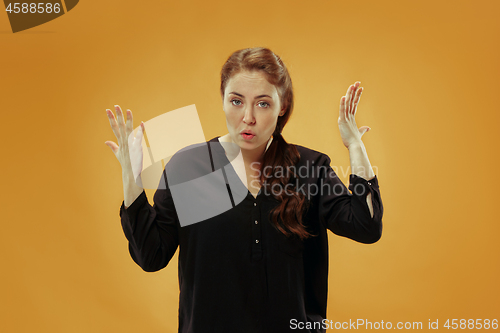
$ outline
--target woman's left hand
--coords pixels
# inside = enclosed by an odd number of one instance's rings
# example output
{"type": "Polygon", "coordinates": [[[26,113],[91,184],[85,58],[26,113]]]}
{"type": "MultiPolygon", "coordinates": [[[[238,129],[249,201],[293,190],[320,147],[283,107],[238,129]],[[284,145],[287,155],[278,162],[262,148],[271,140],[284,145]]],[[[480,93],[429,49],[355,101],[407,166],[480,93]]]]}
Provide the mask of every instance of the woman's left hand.
{"type": "Polygon", "coordinates": [[[363,126],[358,129],[355,120],[355,115],[360,98],[363,89],[360,85],[360,81],[358,81],[349,87],[345,96],[342,96],[340,103],[340,109],[338,121],[339,128],[342,140],[344,144],[348,149],[352,144],[361,143],[361,136],[370,129],[368,126],[363,126]]]}

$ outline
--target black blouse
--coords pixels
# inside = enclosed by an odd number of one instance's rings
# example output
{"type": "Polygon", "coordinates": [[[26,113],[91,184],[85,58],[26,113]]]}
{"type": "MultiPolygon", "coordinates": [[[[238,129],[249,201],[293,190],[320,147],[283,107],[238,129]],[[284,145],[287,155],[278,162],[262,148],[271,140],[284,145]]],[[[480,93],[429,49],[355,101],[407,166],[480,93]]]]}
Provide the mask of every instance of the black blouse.
{"type": "Polygon", "coordinates": [[[269,216],[270,211],[279,202],[262,189],[255,198],[242,183],[226,157],[224,149],[216,137],[206,143],[192,146],[174,155],[165,168],[159,187],[154,196],[154,206],[149,205],[145,191],[125,210],[123,203],[120,209],[121,222],[133,260],[146,272],[158,271],[167,265],[179,246],[178,274],[180,291],[179,312],[179,332],[233,332],[324,332],[319,323],[326,318],[328,275],[328,248],[327,229],[338,235],[363,243],[374,243],[381,237],[383,208],[377,176],[369,181],[351,173],[349,191],[330,167],[330,158],[325,154],[295,144],[301,156],[296,168],[298,178],[293,180],[293,186],[305,194],[310,206],[302,217],[307,230],[315,236],[302,241],[296,237],[287,237],[273,226],[269,216]],[[226,182],[228,204],[227,208],[211,211],[215,199],[223,197],[218,190],[207,192],[207,186],[190,188],[187,195],[179,187],[205,175],[222,175],[219,179],[226,182]],[[372,193],[373,219],[370,214],[366,199],[368,193],[372,193]],[[316,329],[296,329],[297,323],[307,323],[316,329]]]}

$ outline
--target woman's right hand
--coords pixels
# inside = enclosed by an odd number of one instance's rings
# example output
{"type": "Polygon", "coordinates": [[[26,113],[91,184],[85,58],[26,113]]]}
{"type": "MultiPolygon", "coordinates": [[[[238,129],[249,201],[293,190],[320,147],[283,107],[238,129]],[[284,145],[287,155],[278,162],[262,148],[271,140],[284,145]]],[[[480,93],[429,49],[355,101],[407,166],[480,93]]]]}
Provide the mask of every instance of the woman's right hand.
{"type": "Polygon", "coordinates": [[[140,175],[142,171],[143,163],[143,157],[142,142],[144,130],[144,124],[142,121],[140,127],[135,136],[133,132],[133,119],[132,112],[128,109],[126,115],[127,119],[125,121],[123,112],[119,106],[115,104],[116,118],[112,111],[106,108],[106,112],[112,129],[117,139],[118,144],[112,141],[106,141],[105,143],[113,152],[120,163],[122,168],[122,172],[124,183],[124,187],[126,186],[125,181],[134,180],[138,186],[142,188],[142,185],[140,175]]]}

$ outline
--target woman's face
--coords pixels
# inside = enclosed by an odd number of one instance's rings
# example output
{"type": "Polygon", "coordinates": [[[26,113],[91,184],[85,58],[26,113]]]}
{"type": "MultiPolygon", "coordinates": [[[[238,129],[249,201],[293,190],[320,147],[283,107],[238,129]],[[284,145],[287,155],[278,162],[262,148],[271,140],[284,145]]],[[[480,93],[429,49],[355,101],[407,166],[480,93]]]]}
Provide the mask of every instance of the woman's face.
{"type": "Polygon", "coordinates": [[[268,142],[276,127],[278,117],[280,114],[281,109],[279,96],[276,87],[268,82],[263,72],[259,71],[242,71],[232,76],[226,85],[225,92],[223,98],[223,109],[225,113],[227,126],[230,135],[233,142],[237,144],[241,149],[252,150],[258,149],[264,152],[268,142]]]}

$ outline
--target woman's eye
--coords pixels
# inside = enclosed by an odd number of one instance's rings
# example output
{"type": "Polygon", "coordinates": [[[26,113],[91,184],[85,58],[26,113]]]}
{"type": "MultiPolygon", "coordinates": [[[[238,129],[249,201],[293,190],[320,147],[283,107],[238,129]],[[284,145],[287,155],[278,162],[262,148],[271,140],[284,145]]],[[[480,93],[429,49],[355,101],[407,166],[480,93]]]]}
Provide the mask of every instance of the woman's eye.
{"type": "Polygon", "coordinates": [[[270,106],[269,103],[265,102],[259,102],[259,106],[260,105],[265,108],[266,108],[270,106]],[[264,104],[264,106],[261,105],[264,104]]]}
{"type": "Polygon", "coordinates": [[[241,103],[241,101],[236,99],[233,99],[232,101],[231,99],[231,103],[234,105],[240,105],[241,103]],[[237,103],[239,104],[235,104],[235,102],[237,103]]]}

